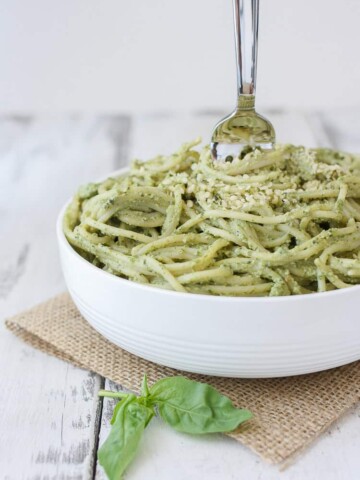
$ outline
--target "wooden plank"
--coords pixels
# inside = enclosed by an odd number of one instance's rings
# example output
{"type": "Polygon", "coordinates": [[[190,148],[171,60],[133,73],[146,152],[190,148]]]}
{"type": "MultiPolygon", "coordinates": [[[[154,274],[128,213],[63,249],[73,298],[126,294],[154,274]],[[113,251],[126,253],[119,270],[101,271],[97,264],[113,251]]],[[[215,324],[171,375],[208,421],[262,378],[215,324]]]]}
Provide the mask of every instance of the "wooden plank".
{"type": "Polygon", "coordinates": [[[6,368],[2,358],[2,373],[0,395],[0,471],[3,478],[15,479],[26,478],[32,479],[59,478],[76,479],[91,478],[93,469],[94,443],[99,421],[99,406],[96,395],[103,382],[99,376],[79,369],[34,350],[8,335],[2,334],[1,339],[1,351],[6,353],[6,361],[10,368],[6,368]],[[5,347],[9,341],[12,348],[5,347]]]}
{"type": "MultiPolygon", "coordinates": [[[[55,222],[60,207],[79,185],[102,176],[120,166],[127,160],[127,147],[130,136],[130,118],[122,116],[67,116],[44,117],[8,117],[0,119],[0,245],[0,316],[1,320],[65,289],[58,259],[55,232],[55,222]]],[[[0,476],[9,480],[28,479],[86,479],[93,478],[101,405],[97,398],[97,393],[103,382],[101,377],[74,367],[29,347],[5,330],[1,321],[0,333],[0,476]]]]}

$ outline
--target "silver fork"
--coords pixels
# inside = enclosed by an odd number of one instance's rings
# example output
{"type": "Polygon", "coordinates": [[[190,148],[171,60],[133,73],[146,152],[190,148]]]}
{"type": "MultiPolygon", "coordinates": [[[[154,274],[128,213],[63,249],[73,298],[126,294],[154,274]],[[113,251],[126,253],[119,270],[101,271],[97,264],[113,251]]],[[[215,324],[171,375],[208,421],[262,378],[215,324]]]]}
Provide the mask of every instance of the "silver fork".
{"type": "Polygon", "coordinates": [[[233,0],[233,13],[234,17],[238,96],[237,105],[234,111],[219,122],[214,129],[211,141],[211,150],[214,160],[224,161],[230,160],[235,156],[240,156],[251,149],[258,148],[265,150],[273,149],[275,142],[275,132],[271,123],[255,111],[255,95],[257,60],[258,32],[259,0],[233,0]]]}

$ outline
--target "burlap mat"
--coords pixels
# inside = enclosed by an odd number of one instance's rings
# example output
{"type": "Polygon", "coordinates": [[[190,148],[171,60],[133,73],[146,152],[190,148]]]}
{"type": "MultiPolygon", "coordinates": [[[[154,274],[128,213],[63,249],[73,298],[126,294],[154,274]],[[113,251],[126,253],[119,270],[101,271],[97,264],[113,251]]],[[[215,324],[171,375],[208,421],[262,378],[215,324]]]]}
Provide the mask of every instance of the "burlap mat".
{"type": "MultiPolygon", "coordinates": [[[[255,416],[242,431],[229,434],[233,438],[252,449],[268,462],[287,464],[325,429],[352,406],[360,400],[360,361],[346,366],[320,373],[294,377],[274,379],[230,379],[197,375],[186,375],[196,379],[206,381],[231,398],[237,406],[249,408],[255,416]]],[[[179,374],[178,371],[143,360],[113,345],[97,333],[80,315],[68,294],[62,294],[6,321],[7,327],[26,342],[43,351],[108,378],[137,393],[144,373],[147,373],[150,385],[163,376],[179,374]]]]}

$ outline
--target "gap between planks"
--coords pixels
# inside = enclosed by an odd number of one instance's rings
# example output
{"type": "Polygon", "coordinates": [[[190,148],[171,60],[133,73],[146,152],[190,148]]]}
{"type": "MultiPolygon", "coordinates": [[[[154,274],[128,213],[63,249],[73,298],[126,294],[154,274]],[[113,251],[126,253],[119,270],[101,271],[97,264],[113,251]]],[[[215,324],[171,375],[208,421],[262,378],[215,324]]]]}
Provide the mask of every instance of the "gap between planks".
{"type": "MultiPolygon", "coordinates": [[[[113,163],[113,169],[117,170],[125,166],[129,163],[129,152],[132,129],[132,118],[128,115],[116,115],[110,119],[108,133],[113,143],[114,148],[113,163]]],[[[95,420],[93,446],[90,456],[90,475],[91,480],[95,480],[99,467],[97,459],[97,452],[99,447],[101,432],[101,427],[103,418],[104,404],[104,397],[97,397],[97,406],[95,420]]],[[[106,384],[108,381],[103,377],[99,375],[100,381],[100,385],[99,390],[106,388],[106,384]]]]}

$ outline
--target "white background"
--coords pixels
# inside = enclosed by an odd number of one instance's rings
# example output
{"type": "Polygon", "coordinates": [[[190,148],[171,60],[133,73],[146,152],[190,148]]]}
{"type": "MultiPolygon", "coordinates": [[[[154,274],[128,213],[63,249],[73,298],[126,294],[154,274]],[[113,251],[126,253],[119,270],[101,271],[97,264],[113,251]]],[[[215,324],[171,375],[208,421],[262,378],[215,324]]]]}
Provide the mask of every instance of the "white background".
{"type": "MultiPolygon", "coordinates": [[[[0,6],[0,112],[48,111],[111,111],[146,112],[156,110],[205,110],[213,107],[230,110],[234,104],[235,78],[231,0],[2,0],[0,6]]],[[[261,0],[260,37],[258,80],[258,107],[314,109],[360,105],[360,0],[261,0]]]]}

